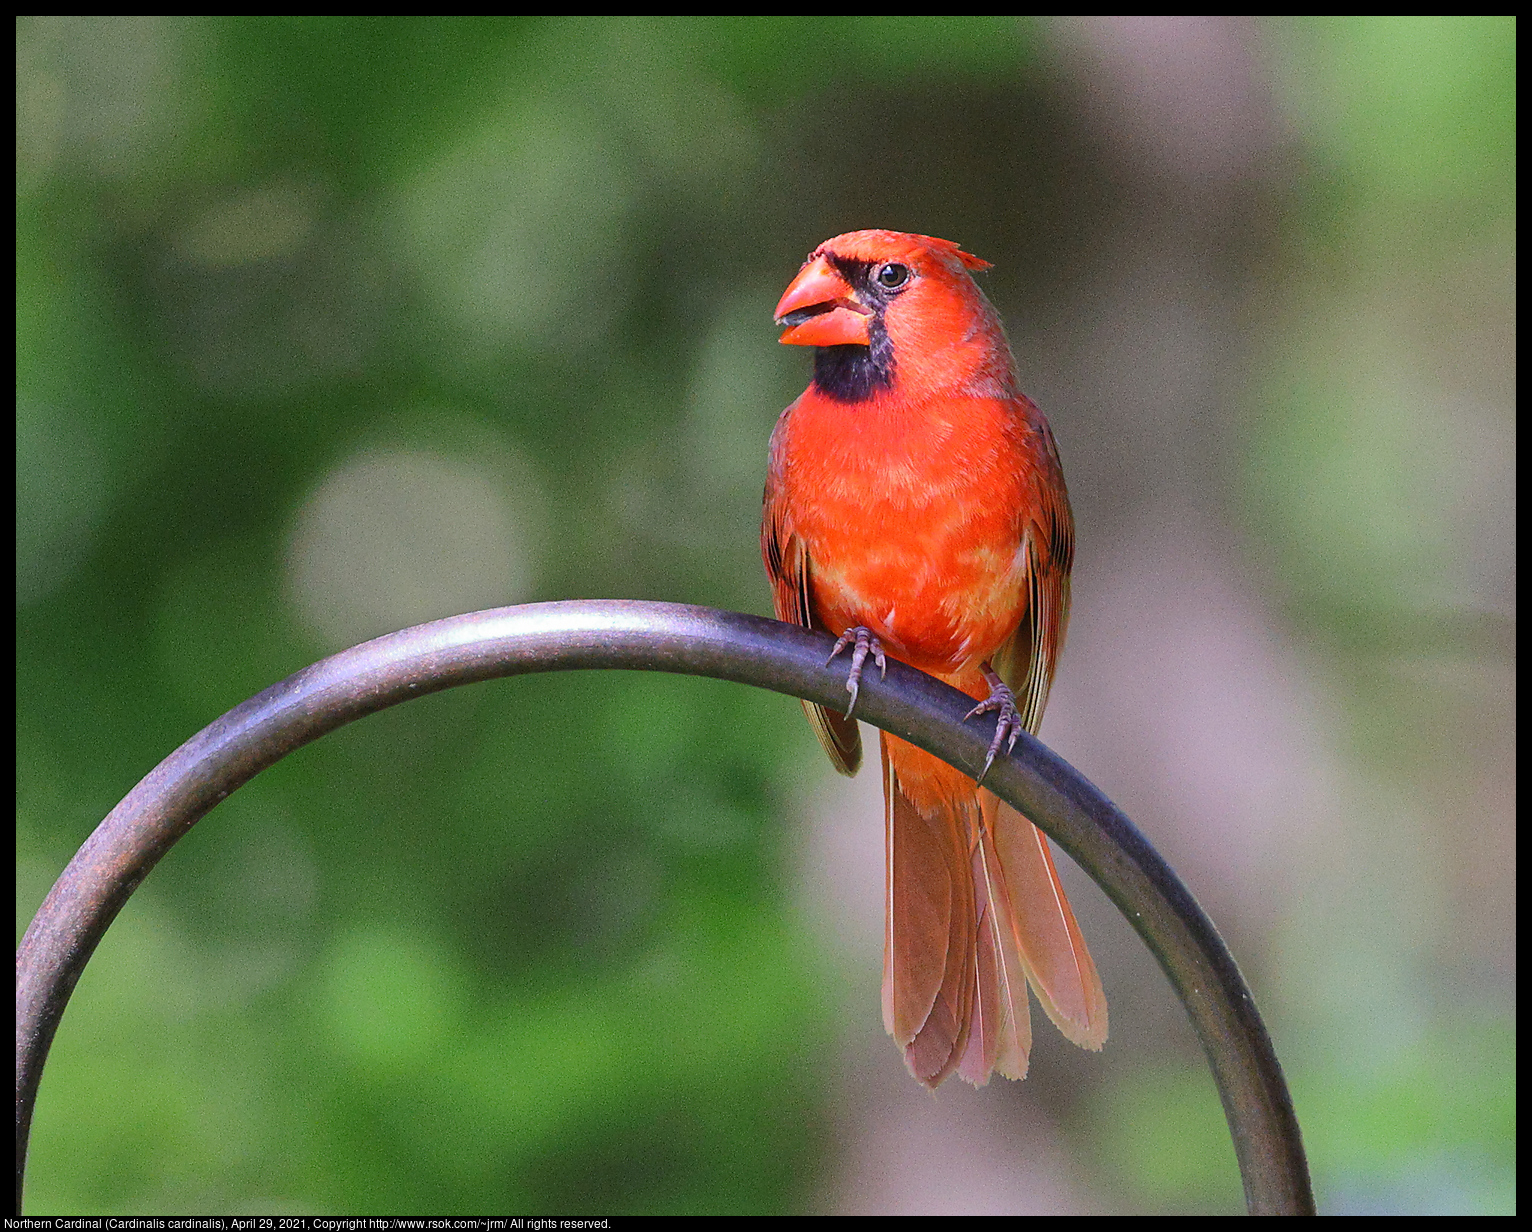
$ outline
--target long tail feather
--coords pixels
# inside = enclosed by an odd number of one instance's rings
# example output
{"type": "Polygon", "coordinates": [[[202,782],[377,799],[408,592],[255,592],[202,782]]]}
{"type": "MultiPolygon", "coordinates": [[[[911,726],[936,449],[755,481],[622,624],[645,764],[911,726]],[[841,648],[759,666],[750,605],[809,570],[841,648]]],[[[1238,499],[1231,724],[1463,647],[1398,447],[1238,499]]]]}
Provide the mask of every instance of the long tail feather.
{"type": "Polygon", "coordinates": [[[1045,837],[1017,811],[921,751],[882,734],[880,741],[885,779],[887,888],[883,1001],[885,1026],[904,1050],[908,1066],[919,1080],[933,1088],[955,1071],[973,1085],[985,1085],[993,1071],[1014,1079],[1026,1074],[1031,1043],[1028,986],[1064,1036],[1082,1047],[1099,1050],[1108,1034],[1106,1002],[1098,974],[1061,887],[1045,837]]]}
{"type": "Polygon", "coordinates": [[[1010,930],[1027,980],[1051,1020],[1066,1037],[1081,1047],[1099,1051],[1108,1033],[1107,1007],[1101,981],[1059,880],[1045,836],[1021,814],[982,788],[978,794],[988,833],[992,833],[998,862],[1013,910],[1009,914],[1010,930]]]}
{"type": "MultiPolygon", "coordinates": [[[[974,843],[973,870],[976,897],[980,902],[978,946],[976,1017],[969,1045],[959,1070],[960,1076],[976,1086],[984,1086],[993,1070],[1011,1079],[1022,1079],[1027,1071],[1031,1042],[1030,1015],[1026,992],[1026,975],[1009,922],[1014,910],[994,845],[992,817],[984,816],[974,843]]],[[[990,792],[979,793],[981,810],[987,797],[994,799],[990,792]]]]}
{"type": "Polygon", "coordinates": [[[957,1067],[968,1044],[974,1013],[976,970],[975,904],[967,836],[974,823],[956,810],[918,810],[902,789],[889,757],[886,736],[881,742],[885,773],[888,891],[884,994],[885,1024],[904,1050],[908,1066],[917,1078],[933,1089],[957,1067]]]}

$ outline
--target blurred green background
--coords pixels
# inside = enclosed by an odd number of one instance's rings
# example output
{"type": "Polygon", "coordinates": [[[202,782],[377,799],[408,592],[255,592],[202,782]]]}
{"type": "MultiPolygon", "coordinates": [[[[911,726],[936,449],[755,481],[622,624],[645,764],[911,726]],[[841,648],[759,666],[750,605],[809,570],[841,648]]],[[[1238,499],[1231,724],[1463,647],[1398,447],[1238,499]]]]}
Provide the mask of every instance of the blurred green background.
{"type": "MultiPolygon", "coordinates": [[[[1336,1213],[1510,1213],[1514,1208],[1513,687],[1514,20],[1507,18],[462,19],[41,17],[18,20],[18,934],[91,827],[162,757],[222,711],[330,651],[437,615],[550,598],[626,596],[770,611],[755,539],[768,432],[807,379],[807,355],[776,345],[770,310],[806,252],[833,233],[874,225],[946,236],[995,263],[984,284],[1008,324],[1026,388],[1054,421],[1080,527],[1074,624],[1043,737],[1127,809],[1200,895],[1242,961],[1290,1075],[1323,1210],[1336,1213]]],[[[876,779],[835,780],[790,699],[696,679],[603,673],[494,682],[420,700],[331,735],[262,775],[198,825],[133,897],[81,981],[52,1052],[33,1129],[28,1213],[1238,1212],[1241,1191],[1211,1079],[1156,966],[1098,891],[1066,870],[1112,1002],[1112,1039],[1099,1057],[1075,1052],[1042,1023],[1029,1080],[922,1093],[878,1024],[882,844],[876,779]]]]}

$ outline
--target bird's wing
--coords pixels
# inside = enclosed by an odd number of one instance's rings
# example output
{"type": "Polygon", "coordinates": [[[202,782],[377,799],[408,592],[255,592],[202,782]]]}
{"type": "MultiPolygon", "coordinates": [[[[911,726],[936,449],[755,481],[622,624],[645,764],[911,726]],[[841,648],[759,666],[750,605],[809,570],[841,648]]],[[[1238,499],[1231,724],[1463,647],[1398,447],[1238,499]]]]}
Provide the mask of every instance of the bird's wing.
{"type": "MultiPolygon", "coordinates": [[[[1022,815],[988,791],[978,792],[984,820],[981,847],[992,919],[1001,930],[998,947],[1002,962],[1014,954],[1049,1017],[1066,1037],[1082,1047],[1100,1049],[1107,1035],[1107,1010],[1101,982],[1058,877],[1046,837],[1022,815]]],[[[1070,569],[1073,552],[1073,524],[1061,481],[1038,483],[1037,517],[1023,528],[1025,611],[1014,634],[995,656],[994,668],[1015,693],[1017,706],[1027,731],[1037,732],[1068,623],[1070,569]]],[[[1043,426],[1044,465],[1058,466],[1051,435],[1043,426]]]]}
{"type": "MultiPolygon", "coordinates": [[[[776,619],[810,628],[826,629],[813,604],[811,581],[812,564],[804,543],[788,529],[782,501],[778,497],[773,475],[769,469],[764,502],[762,526],[762,554],[772,590],[776,619]]],[[[835,768],[843,774],[854,775],[860,767],[862,752],[857,722],[818,704],[804,701],[802,705],[811,725],[835,768]]]]}
{"type": "Polygon", "coordinates": [[[1024,727],[1034,735],[1039,728],[1068,624],[1070,601],[1070,574],[1073,558],[1073,522],[1061,478],[1056,483],[1042,481],[1049,469],[1062,476],[1050,430],[1041,423],[1040,476],[1035,489],[1034,518],[1021,527],[1025,609],[1015,632],[994,656],[994,669],[1013,690],[1024,727]]]}

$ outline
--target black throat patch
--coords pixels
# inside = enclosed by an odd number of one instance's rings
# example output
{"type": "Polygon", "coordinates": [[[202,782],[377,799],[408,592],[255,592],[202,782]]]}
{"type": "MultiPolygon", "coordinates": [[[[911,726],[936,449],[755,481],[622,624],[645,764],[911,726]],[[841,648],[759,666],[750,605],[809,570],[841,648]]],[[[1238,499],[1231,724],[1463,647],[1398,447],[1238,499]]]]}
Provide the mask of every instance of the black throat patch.
{"type": "Polygon", "coordinates": [[[847,282],[862,302],[874,308],[869,324],[869,345],[844,345],[815,348],[813,385],[822,394],[836,401],[850,403],[862,401],[892,387],[895,365],[892,345],[888,337],[884,321],[885,310],[892,295],[873,280],[874,263],[827,254],[828,261],[847,282]]]}

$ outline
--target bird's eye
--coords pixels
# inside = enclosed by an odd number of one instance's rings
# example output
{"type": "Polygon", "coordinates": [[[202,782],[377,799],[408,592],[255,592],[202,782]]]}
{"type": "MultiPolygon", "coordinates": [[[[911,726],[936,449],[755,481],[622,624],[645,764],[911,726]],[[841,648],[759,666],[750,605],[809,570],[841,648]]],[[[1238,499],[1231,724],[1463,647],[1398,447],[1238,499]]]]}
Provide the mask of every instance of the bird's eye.
{"type": "Polygon", "coordinates": [[[884,265],[877,271],[876,278],[878,283],[885,289],[895,289],[905,284],[908,280],[910,272],[907,266],[899,263],[889,263],[884,265]]]}

